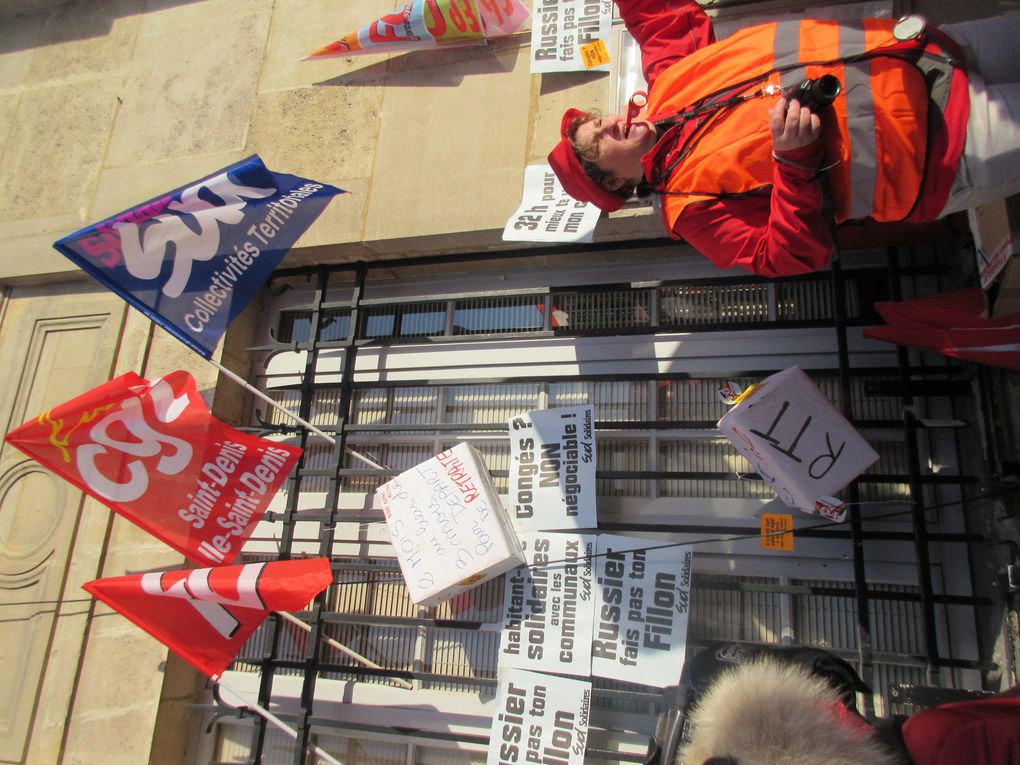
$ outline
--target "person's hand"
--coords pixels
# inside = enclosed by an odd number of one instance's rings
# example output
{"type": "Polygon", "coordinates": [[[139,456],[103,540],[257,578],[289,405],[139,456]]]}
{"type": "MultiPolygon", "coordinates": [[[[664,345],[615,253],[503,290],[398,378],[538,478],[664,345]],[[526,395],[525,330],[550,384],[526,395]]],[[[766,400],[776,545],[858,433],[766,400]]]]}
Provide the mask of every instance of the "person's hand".
{"type": "Polygon", "coordinates": [[[781,97],[769,111],[769,124],[772,140],[773,149],[777,154],[793,151],[809,145],[819,138],[821,131],[821,122],[819,116],[806,107],[802,107],[797,99],[790,100],[788,109],[786,99],[781,97]]]}

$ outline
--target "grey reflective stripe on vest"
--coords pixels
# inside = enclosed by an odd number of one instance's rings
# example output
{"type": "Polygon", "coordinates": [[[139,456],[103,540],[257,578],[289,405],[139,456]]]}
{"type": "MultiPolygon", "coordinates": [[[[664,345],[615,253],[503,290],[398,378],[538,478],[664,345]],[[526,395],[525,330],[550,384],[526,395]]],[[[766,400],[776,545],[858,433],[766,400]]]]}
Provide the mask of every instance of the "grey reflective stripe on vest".
{"type": "Polygon", "coordinates": [[[778,68],[797,65],[801,60],[799,46],[801,21],[782,21],[776,23],[773,48],[774,66],[778,68]]]}
{"type": "Polygon", "coordinates": [[[865,60],[844,66],[845,77],[844,92],[846,96],[847,124],[850,144],[849,199],[848,218],[860,218],[870,215],[874,211],[876,190],[878,179],[876,134],[874,102],[871,84],[870,61],[865,60]]]}
{"type": "Polygon", "coordinates": [[[805,71],[803,67],[797,65],[800,61],[799,47],[800,21],[783,21],[776,24],[774,43],[774,60],[776,68],[791,67],[780,71],[780,84],[783,89],[796,85],[804,79],[805,71]]]}
{"type": "MultiPolygon", "coordinates": [[[[849,138],[849,202],[848,217],[852,219],[870,215],[875,210],[878,170],[875,105],[872,84],[870,59],[844,65],[844,94],[847,112],[847,127],[849,138]]],[[[839,46],[840,56],[844,58],[862,53],[865,48],[865,35],[863,26],[853,23],[841,26],[839,46]]]]}
{"type": "MultiPolygon", "coordinates": [[[[843,96],[846,102],[850,160],[849,175],[850,183],[849,218],[860,218],[870,215],[874,210],[878,172],[874,96],[871,85],[870,62],[866,59],[855,63],[844,64],[843,96]]],[[[790,68],[781,72],[781,86],[785,88],[798,83],[804,76],[804,68],[798,65],[802,60],[799,47],[800,21],[785,21],[776,24],[774,42],[774,59],[776,69],[790,68]]],[[[839,27],[838,56],[844,59],[865,53],[865,32],[861,22],[842,22],[839,27]]]]}

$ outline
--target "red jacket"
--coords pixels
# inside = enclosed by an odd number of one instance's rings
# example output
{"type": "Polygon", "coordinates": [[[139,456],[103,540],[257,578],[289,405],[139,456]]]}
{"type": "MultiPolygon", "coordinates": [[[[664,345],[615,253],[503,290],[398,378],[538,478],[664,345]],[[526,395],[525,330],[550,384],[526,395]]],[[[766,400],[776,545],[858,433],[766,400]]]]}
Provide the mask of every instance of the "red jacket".
{"type": "MultiPolygon", "coordinates": [[[[815,172],[776,162],[771,192],[691,205],[683,211],[669,234],[684,239],[721,268],[738,266],[767,277],[785,276],[815,271],[828,265],[834,244],[822,210],[822,189],[815,172]]],[[[667,0],[616,0],[622,17],[641,48],[645,76],[650,85],[663,70],[687,55],[715,41],[711,23],[698,4],[691,2],[676,4],[667,0]]],[[[957,68],[953,81],[953,92],[943,118],[948,128],[929,138],[934,144],[917,208],[910,220],[933,220],[943,208],[962,150],[968,107],[964,72],[957,68]]],[[[822,144],[817,143],[784,156],[794,163],[814,168],[822,161],[822,144]]]]}
{"type": "Polygon", "coordinates": [[[691,732],[677,761],[697,765],[713,757],[729,757],[743,765],[909,765],[1020,765],[1020,686],[998,696],[947,704],[918,712],[907,719],[897,733],[897,721],[884,721],[876,728],[843,705],[839,690],[829,684],[833,676],[819,674],[787,655],[766,655],[739,662],[716,676],[707,688],[700,689],[688,717],[691,732]]]}
{"type": "Polygon", "coordinates": [[[914,765],[1017,765],[1020,761],[1020,686],[998,696],[964,702],[946,704],[919,712],[908,719],[902,729],[903,739],[914,765]]]}

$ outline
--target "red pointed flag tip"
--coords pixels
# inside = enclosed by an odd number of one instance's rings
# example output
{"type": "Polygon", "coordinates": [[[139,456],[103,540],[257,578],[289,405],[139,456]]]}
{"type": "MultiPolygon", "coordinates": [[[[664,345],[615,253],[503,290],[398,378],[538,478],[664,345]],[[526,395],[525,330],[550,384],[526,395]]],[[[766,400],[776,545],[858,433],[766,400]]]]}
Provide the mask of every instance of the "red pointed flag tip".
{"type": "Polygon", "coordinates": [[[352,34],[342,39],[329,44],[303,57],[300,61],[305,61],[348,56],[361,51],[362,47],[358,43],[356,34],[352,34]]]}
{"type": "Polygon", "coordinates": [[[233,562],[299,458],[303,450],[236,430],[214,418],[204,403],[192,376],[180,370],[152,382],[129,372],[48,411],[5,435],[5,441],[200,565],[225,565],[233,562]]]}
{"type": "Polygon", "coordinates": [[[985,295],[978,287],[951,293],[939,293],[932,296],[899,302],[877,302],[875,308],[886,322],[884,326],[865,329],[863,335],[868,338],[935,351],[945,355],[988,365],[1020,370],[1020,314],[991,318],[987,318],[985,295]]]}
{"type": "Polygon", "coordinates": [[[401,7],[374,20],[339,40],[304,57],[304,61],[322,58],[360,54],[384,54],[423,49],[460,47],[466,45],[483,45],[488,38],[504,36],[517,32],[529,18],[529,10],[518,0],[410,0],[401,7]]]}
{"type": "Polygon", "coordinates": [[[215,679],[227,669],[247,640],[271,612],[301,610],[334,580],[328,558],[315,558],[125,576],[95,580],[82,585],[84,589],[158,640],[209,677],[215,679]]]}

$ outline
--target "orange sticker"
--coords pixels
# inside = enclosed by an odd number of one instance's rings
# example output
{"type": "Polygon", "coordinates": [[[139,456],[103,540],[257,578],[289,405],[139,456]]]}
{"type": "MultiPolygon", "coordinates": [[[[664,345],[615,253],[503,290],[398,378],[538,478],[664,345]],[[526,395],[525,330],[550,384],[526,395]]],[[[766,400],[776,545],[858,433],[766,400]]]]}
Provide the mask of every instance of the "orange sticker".
{"type": "Polygon", "coordinates": [[[761,517],[761,546],[767,549],[790,551],[794,550],[793,527],[793,517],[789,514],[774,514],[764,513],[761,517]]]}
{"type": "Polygon", "coordinates": [[[580,52],[584,66],[588,69],[605,64],[610,63],[610,58],[604,41],[600,39],[590,43],[578,47],[580,52]]]}
{"type": "Polygon", "coordinates": [[[458,583],[458,586],[469,586],[481,581],[485,579],[487,575],[485,572],[480,572],[470,576],[463,580],[458,583]]]}

